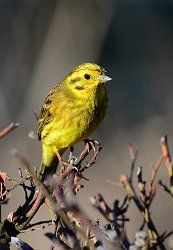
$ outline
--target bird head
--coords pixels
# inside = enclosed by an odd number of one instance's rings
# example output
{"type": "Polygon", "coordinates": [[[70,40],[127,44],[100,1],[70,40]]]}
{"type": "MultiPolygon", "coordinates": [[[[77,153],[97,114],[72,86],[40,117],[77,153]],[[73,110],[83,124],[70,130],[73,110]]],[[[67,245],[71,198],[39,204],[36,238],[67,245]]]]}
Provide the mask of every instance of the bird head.
{"type": "Polygon", "coordinates": [[[111,78],[106,75],[106,73],[105,69],[96,64],[92,63],[86,63],[82,64],[77,67],[68,75],[67,80],[69,87],[77,91],[80,91],[81,93],[87,91],[91,91],[97,88],[100,84],[104,84],[106,82],[111,80],[111,78]]]}

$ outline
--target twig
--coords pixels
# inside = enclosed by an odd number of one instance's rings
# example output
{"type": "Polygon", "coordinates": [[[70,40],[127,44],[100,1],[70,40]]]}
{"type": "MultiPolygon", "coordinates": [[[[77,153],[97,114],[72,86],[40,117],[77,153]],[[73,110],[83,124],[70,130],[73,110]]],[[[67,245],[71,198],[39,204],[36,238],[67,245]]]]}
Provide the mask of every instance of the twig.
{"type": "Polygon", "coordinates": [[[159,184],[164,190],[164,191],[170,195],[171,195],[172,199],[173,198],[173,194],[171,193],[169,188],[168,188],[160,179],[159,184]]]}
{"type": "Polygon", "coordinates": [[[26,227],[31,220],[35,215],[40,207],[43,203],[43,196],[41,192],[38,195],[31,208],[26,215],[23,222],[19,223],[16,224],[16,230],[19,230],[17,231],[22,232],[24,230],[25,230],[26,227]]]}
{"type": "Polygon", "coordinates": [[[41,221],[34,223],[31,224],[31,223],[26,227],[26,231],[27,230],[31,229],[31,231],[42,229],[43,229],[47,226],[51,226],[55,224],[52,223],[52,220],[44,220],[46,221],[41,221]],[[43,224],[47,224],[45,226],[41,226],[40,225],[42,225],[43,224]],[[35,228],[33,228],[37,226],[41,227],[35,228]]]}
{"type": "Polygon", "coordinates": [[[171,157],[169,151],[168,143],[168,139],[166,135],[162,137],[160,141],[161,145],[162,152],[165,162],[165,164],[167,168],[168,174],[170,178],[170,191],[172,194],[173,196],[173,165],[171,157]]]}
{"type": "MultiPolygon", "coordinates": [[[[147,200],[148,199],[144,199],[142,202],[142,205],[137,195],[136,194],[135,190],[132,184],[131,184],[126,176],[121,176],[120,182],[121,180],[121,182],[124,186],[127,192],[130,196],[136,205],[140,212],[143,216],[146,224],[147,224],[149,236],[150,236],[150,240],[154,245],[157,244],[161,247],[162,250],[166,250],[166,249],[163,243],[158,243],[159,235],[153,222],[150,216],[149,208],[147,202],[144,201],[147,200]]],[[[143,196],[144,194],[146,192],[143,192],[143,196]]]]}
{"type": "Polygon", "coordinates": [[[5,128],[1,131],[0,132],[0,140],[2,138],[15,129],[19,126],[19,123],[11,123],[10,125],[5,128]]]}
{"type": "Polygon", "coordinates": [[[76,166],[80,167],[80,165],[82,162],[88,155],[92,148],[94,151],[94,155],[91,159],[87,165],[86,169],[87,168],[88,168],[93,164],[94,164],[96,158],[98,154],[101,150],[102,148],[100,144],[98,144],[100,143],[94,140],[91,140],[87,139],[86,141],[85,139],[85,144],[86,144],[85,148],[82,152],[77,160],[73,165],[76,166]]]}
{"type": "Polygon", "coordinates": [[[131,164],[130,173],[129,182],[132,183],[134,172],[135,165],[137,157],[137,151],[135,150],[134,149],[132,145],[130,143],[128,149],[129,150],[129,154],[131,159],[131,164]]]}
{"type": "Polygon", "coordinates": [[[33,113],[36,120],[37,122],[39,118],[39,117],[36,111],[32,110],[33,113]]]}
{"type": "Polygon", "coordinates": [[[162,163],[163,159],[163,153],[162,153],[159,158],[156,164],[152,166],[152,170],[151,179],[149,187],[149,196],[150,204],[155,194],[156,189],[155,186],[155,182],[157,174],[158,171],[162,163]]]}
{"type": "Polygon", "coordinates": [[[37,188],[38,187],[40,186],[40,184],[39,180],[35,174],[34,170],[32,168],[27,160],[15,149],[14,150],[13,148],[12,153],[20,162],[24,170],[25,168],[29,174],[34,182],[37,188]]]}

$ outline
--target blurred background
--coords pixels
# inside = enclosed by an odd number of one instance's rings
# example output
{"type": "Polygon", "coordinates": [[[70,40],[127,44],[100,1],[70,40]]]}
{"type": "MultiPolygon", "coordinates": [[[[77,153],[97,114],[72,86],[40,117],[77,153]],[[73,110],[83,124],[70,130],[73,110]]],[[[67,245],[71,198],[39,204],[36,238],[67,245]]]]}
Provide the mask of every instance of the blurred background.
{"type": "MultiPolygon", "coordinates": [[[[151,174],[151,165],[157,162],[160,154],[160,138],[164,133],[168,134],[170,149],[173,153],[173,55],[173,0],[75,0],[71,1],[65,0],[0,0],[0,130],[12,122],[20,122],[20,127],[0,141],[0,168],[14,178],[18,178],[17,169],[20,165],[10,152],[12,148],[16,148],[20,153],[26,157],[32,166],[38,166],[41,159],[41,143],[28,137],[28,133],[32,130],[36,131],[37,124],[33,111],[39,113],[44,99],[53,86],[64,78],[70,71],[83,62],[95,62],[107,69],[107,75],[114,79],[106,85],[109,97],[109,111],[104,121],[92,138],[99,140],[103,147],[95,166],[86,173],[91,182],[85,182],[85,189],[81,190],[78,196],[79,202],[89,218],[96,219],[102,217],[91,206],[89,202],[89,196],[94,195],[99,192],[103,195],[111,207],[115,198],[122,200],[125,194],[124,189],[108,184],[107,179],[118,182],[120,174],[129,174],[130,166],[130,159],[128,153],[128,144],[132,143],[139,153],[137,164],[143,166],[144,176],[149,182],[151,174]]],[[[171,229],[173,223],[172,212],[172,203],[167,195],[160,188],[152,207],[153,220],[160,233],[171,229]]],[[[49,249],[50,243],[43,235],[44,231],[37,231],[37,233],[26,233],[19,236],[33,246],[34,249],[49,249]]],[[[128,214],[131,220],[127,227],[131,241],[143,220],[135,207],[131,206],[128,214]]],[[[9,212],[13,211],[24,201],[23,192],[17,189],[13,192],[9,205],[2,209],[3,219],[7,216],[9,212]]],[[[164,183],[169,182],[164,164],[158,174],[157,180],[162,179],[164,183]]],[[[37,220],[43,220],[50,217],[44,206],[38,214],[37,220]]],[[[45,232],[53,229],[47,227],[45,232]]]]}

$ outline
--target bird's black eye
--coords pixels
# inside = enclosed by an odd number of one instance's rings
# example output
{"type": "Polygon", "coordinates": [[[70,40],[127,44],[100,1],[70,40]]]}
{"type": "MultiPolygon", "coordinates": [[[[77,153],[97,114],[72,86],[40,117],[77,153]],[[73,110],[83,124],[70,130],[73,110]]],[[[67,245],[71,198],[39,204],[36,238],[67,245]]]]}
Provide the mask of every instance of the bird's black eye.
{"type": "Polygon", "coordinates": [[[90,75],[89,74],[85,74],[84,77],[87,81],[88,80],[90,79],[90,75]]]}

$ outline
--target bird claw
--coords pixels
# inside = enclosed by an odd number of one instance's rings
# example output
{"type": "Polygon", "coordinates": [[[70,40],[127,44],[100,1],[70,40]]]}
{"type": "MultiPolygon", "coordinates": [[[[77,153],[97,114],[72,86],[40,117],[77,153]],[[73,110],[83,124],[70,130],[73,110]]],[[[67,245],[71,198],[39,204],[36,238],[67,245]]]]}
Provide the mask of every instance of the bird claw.
{"type": "Polygon", "coordinates": [[[88,139],[84,140],[85,144],[85,149],[83,150],[78,158],[74,156],[73,155],[73,148],[70,149],[70,153],[69,156],[68,161],[64,161],[59,154],[59,153],[56,149],[55,152],[59,160],[60,168],[60,173],[64,173],[70,166],[72,168],[78,172],[81,170],[82,172],[86,169],[92,166],[95,162],[95,160],[98,154],[101,150],[102,148],[99,142],[95,140],[91,140],[88,139]],[[81,169],[81,164],[83,161],[89,154],[92,149],[93,151],[93,157],[87,162],[87,166],[81,169]]]}
{"type": "Polygon", "coordinates": [[[88,154],[92,148],[95,154],[96,152],[101,150],[102,148],[100,144],[97,140],[91,140],[88,139],[84,140],[86,147],[87,150],[88,148],[88,154]]]}
{"type": "Polygon", "coordinates": [[[77,162],[78,158],[75,156],[71,155],[70,157],[69,155],[69,158],[67,162],[72,165],[76,163],[74,162],[77,162]]]}

